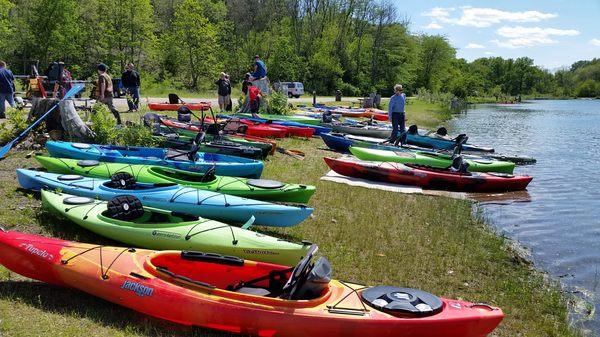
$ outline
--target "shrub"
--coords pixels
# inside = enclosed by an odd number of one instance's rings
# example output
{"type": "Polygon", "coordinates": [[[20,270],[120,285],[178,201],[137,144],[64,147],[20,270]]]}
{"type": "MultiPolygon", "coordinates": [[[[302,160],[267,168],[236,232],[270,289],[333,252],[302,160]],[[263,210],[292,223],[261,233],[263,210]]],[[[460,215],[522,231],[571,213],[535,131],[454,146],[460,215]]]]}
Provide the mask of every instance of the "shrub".
{"type": "Polygon", "coordinates": [[[0,143],[4,144],[10,141],[14,138],[23,130],[28,126],[27,120],[25,115],[22,110],[14,108],[8,108],[6,111],[7,122],[0,124],[0,143]]]}
{"type": "Polygon", "coordinates": [[[126,127],[117,127],[115,119],[104,104],[98,104],[93,105],[91,118],[92,124],[91,129],[96,135],[94,139],[94,143],[103,144],[120,145],[143,146],[151,147],[159,145],[160,141],[153,136],[150,129],[140,124],[133,124],[126,127]]]}
{"type": "Polygon", "coordinates": [[[287,96],[279,92],[275,91],[271,91],[271,94],[265,96],[266,106],[268,114],[285,115],[289,113],[288,100],[287,96]]]}

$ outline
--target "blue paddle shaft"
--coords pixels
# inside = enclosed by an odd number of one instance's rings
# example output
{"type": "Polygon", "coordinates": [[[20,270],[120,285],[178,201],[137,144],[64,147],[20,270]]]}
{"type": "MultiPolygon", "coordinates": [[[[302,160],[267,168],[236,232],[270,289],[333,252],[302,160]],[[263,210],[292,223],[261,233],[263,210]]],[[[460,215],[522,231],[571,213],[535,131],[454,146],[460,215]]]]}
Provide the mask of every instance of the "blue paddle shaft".
{"type": "Polygon", "coordinates": [[[44,120],[48,117],[51,112],[58,106],[61,101],[68,99],[72,97],[78,93],[84,88],[84,84],[77,84],[71,88],[60,101],[46,112],[14,139],[8,143],[0,149],[0,159],[2,159],[10,150],[14,144],[20,140],[44,120]]]}

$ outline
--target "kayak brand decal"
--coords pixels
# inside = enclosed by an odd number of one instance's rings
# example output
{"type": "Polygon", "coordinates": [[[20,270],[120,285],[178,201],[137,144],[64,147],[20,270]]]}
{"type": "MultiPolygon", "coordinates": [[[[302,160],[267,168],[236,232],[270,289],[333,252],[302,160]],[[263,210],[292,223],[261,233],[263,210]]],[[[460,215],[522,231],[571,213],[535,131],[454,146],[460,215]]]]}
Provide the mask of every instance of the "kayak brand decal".
{"type": "Polygon", "coordinates": [[[121,288],[127,290],[135,292],[138,296],[143,297],[148,296],[152,296],[153,294],[154,289],[136,282],[125,280],[121,288]]]}
{"type": "Polygon", "coordinates": [[[54,257],[53,254],[47,252],[46,250],[40,249],[36,247],[32,244],[26,243],[22,243],[21,242],[20,247],[25,249],[28,252],[33,255],[36,255],[40,257],[44,258],[48,260],[53,260],[54,257]]]}
{"type": "Polygon", "coordinates": [[[153,231],[152,232],[152,236],[165,238],[170,239],[180,239],[181,237],[181,235],[177,233],[167,232],[165,231],[155,230],[153,231]]]}
{"type": "Polygon", "coordinates": [[[243,252],[247,254],[266,255],[278,255],[278,253],[271,251],[267,250],[253,249],[243,249],[243,252]]]}

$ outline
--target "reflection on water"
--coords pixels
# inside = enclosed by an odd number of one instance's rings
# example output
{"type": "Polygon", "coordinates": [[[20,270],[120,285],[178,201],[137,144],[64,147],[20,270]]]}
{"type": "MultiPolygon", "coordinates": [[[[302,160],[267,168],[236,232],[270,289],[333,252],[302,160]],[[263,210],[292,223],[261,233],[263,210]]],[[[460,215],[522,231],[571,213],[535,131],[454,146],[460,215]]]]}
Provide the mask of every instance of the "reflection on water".
{"type": "MultiPolygon", "coordinates": [[[[518,167],[515,172],[535,176],[523,200],[528,202],[517,202],[502,195],[500,200],[494,200],[493,196],[485,199],[481,206],[484,216],[492,222],[501,233],[517,240],[530,249],[535,264],[561,280],[572,289],[581,289],[586,293],[590,293],[588,300],[600,308],[600,131],[600,100],[571,100],[567,101],[537,101],[514,105],[479,105],[451,122],[453,133],[467,133],[470,143],[493,146],[498,153],[518,154],[536,157],[536,165],[518,167]]],[[[600,335],[600,317],[595,317],[584,325],[600,335]]]]}

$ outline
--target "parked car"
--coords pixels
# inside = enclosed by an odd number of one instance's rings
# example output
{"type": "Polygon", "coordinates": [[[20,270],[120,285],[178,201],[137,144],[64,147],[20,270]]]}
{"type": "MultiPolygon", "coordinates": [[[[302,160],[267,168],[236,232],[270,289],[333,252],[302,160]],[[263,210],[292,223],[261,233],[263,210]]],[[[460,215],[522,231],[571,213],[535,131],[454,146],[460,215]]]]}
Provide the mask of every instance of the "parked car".
{"type": "Polygon", "coordinates": [[[300,82],[277,82],[274,86],[275,90],[279,91],[287,95],[291,98],[293,97],[298,98],[302,95],[304,94],[304,88],[302,83],[300,82]]]}

